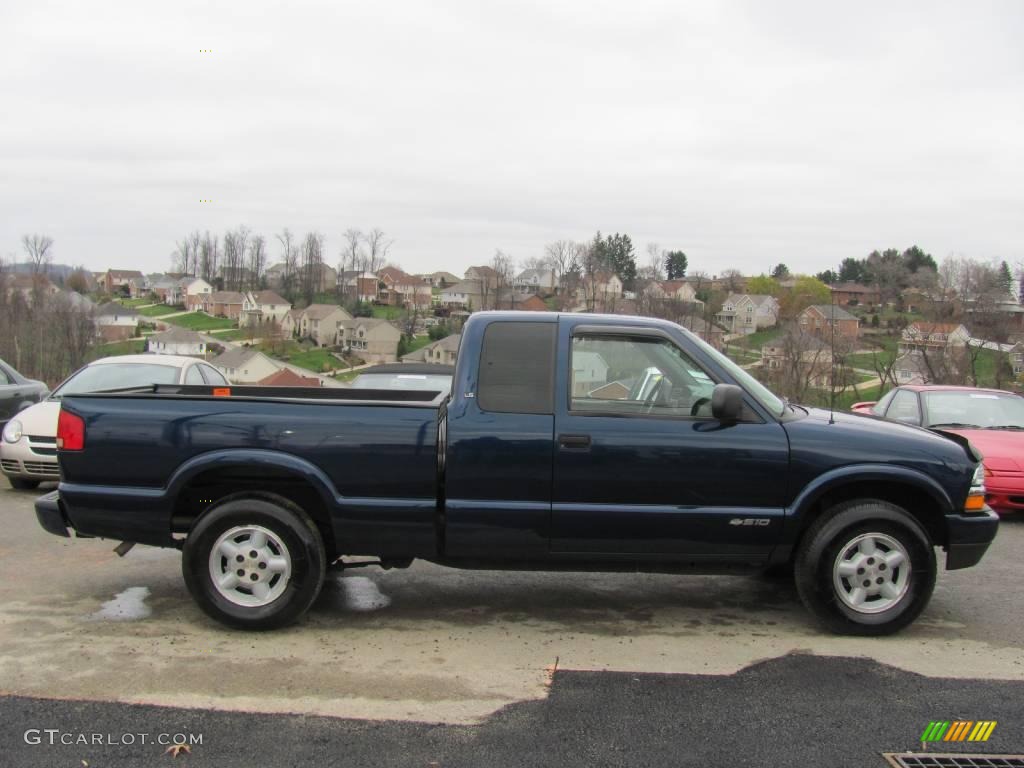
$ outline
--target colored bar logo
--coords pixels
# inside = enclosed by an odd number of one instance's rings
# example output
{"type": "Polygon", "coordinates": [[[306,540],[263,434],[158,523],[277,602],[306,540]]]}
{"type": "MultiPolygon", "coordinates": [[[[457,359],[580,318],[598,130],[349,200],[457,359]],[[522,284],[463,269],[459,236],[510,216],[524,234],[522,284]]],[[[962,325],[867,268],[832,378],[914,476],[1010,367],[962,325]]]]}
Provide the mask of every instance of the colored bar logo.
{"type": "Polygon", "coordinates": [[[931,721],[920,737],[922,742],[936,742],[940,741],[951,742],[984,742],[988,740],[997,725],[997,721],[931,721]]]}

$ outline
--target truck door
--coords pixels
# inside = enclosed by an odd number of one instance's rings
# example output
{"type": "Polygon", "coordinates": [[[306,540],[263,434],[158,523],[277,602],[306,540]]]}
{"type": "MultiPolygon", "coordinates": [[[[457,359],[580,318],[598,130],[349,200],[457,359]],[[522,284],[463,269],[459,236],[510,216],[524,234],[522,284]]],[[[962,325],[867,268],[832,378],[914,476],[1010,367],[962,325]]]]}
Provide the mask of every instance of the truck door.
{"type": "Polygon", "coordinates": [[[760,417],[754,408],[740,423],[725,426],[711,417],[710,397],[717,380],[665,331],[638,326],[609,328],[563,320],[560,336],[554,463],[551,545],[552,553],[626,555],[655,559],[730,559],[757,562],[766,557],[781,534],[789,441],[780,423],[760,417]]]}
{"type": "Polygon", "coordinates": [[[469,326],[462,340],[463,350],[480,350],[478,366],[470,353],[461,355],[445,424],[444,511],[443,547],[445,555],[462,558],[507,559],[546,558],[548,551],[551,502],[552,446],[554,422],[554,362],[558,322],[510,319],[469,326]]]}

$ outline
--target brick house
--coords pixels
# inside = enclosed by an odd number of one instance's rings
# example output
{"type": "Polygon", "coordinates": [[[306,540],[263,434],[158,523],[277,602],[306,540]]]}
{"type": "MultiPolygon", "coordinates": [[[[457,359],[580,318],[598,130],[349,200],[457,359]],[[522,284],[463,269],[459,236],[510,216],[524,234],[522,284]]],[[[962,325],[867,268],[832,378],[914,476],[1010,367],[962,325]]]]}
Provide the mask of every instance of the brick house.
{"type": "Polygon", "coordinates": [[[123,341],[138,335],[139,314],[133,309],[112,302],[101,305],[97,308],[95,314],[95,323],[98,337],[106,342],[112,342],[123,341]]]}
{"type": "Polygon", "coordinates": [[[204,312],[213,316],[229,318],[237,321],[241,316],[245,298],[242,293],[231,291],[216,291],[211,293],[201,295],[201,306],[204,312]]]}
{"type": "Polygon", "coordinates": [[[836,337],[844,339],[856,339],[859,334],[859,319],[840,307],[831,305],[813,305],[806,308],[798,317],[798,323],[801,331],[818,336],[830,336],[834,329],[836,337]]]}
{"type": "Polygon", "coordinates": [[[842,306],[878,306],[881,302],[880,290],[876,287],[871,287],[853,282],[845,282],[830,286],[832,297],[835,303],[842,306]]]}
{"type": "Polygon", "coordinates": [[[206,296],[213,293],[213,287],[206,281],[201,278],[188,276],[182,278],[178,281],[180,288],[180,301],[189,311],[193,311],[201,309],[206,296]]]}
{"type": "Polygon", "coordinates": [[[138,293],[133,294],[131,282],[135,281],[137,292],[139,283],[144,283],[145,278],[142,272],[138,270],[124,270],[108,269],[100,279],[100,283],[104,291],[109,294],[113,294],[118,293],[125,296],[137,297],[138,293]]]}

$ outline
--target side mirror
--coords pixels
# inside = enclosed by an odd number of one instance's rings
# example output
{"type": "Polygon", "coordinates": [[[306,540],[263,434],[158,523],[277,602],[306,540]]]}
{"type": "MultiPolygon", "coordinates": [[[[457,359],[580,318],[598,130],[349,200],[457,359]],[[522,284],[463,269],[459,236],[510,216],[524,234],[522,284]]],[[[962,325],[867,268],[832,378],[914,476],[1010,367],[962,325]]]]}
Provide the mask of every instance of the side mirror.
{"type": "Polygon", "coordinates": [[[725,423],[733,423],[739,420],[743,407],[743,390],[738,386],[730,384],[716,384],[713,390],[711,401],[713,418],[725,423]]]}

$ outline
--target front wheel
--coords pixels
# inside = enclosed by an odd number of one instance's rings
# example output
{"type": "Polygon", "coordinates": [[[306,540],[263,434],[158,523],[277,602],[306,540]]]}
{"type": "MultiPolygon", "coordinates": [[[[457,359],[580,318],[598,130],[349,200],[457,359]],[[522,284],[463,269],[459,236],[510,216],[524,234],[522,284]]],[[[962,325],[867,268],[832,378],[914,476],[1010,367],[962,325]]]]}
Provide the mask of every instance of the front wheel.
{"type": "Polygon", "coordinates": [[[904,509],[883,501],[863,500],[837,506],[823,515],[805,535],[795,563],[795,580],[801,599],[816,618],[832,631],[842,634],[873,636],[891,634],[910,624],[925,608],[930,599],[936,581],[936,560],[930,539],[919,523],[904,509]]]}
{"type": "Polygon", "coordinates": [[[326,558],[323,541],[314,523],[300,509],[261,498],[236,498],[218,505],[198,519],[185,542],[182,564],[184,578],[190,592],[202,610],[215,619],[231,627],[256,630],[274,629],[292,623],[305,613],[317,597],[324,581],[326,558]]]}

